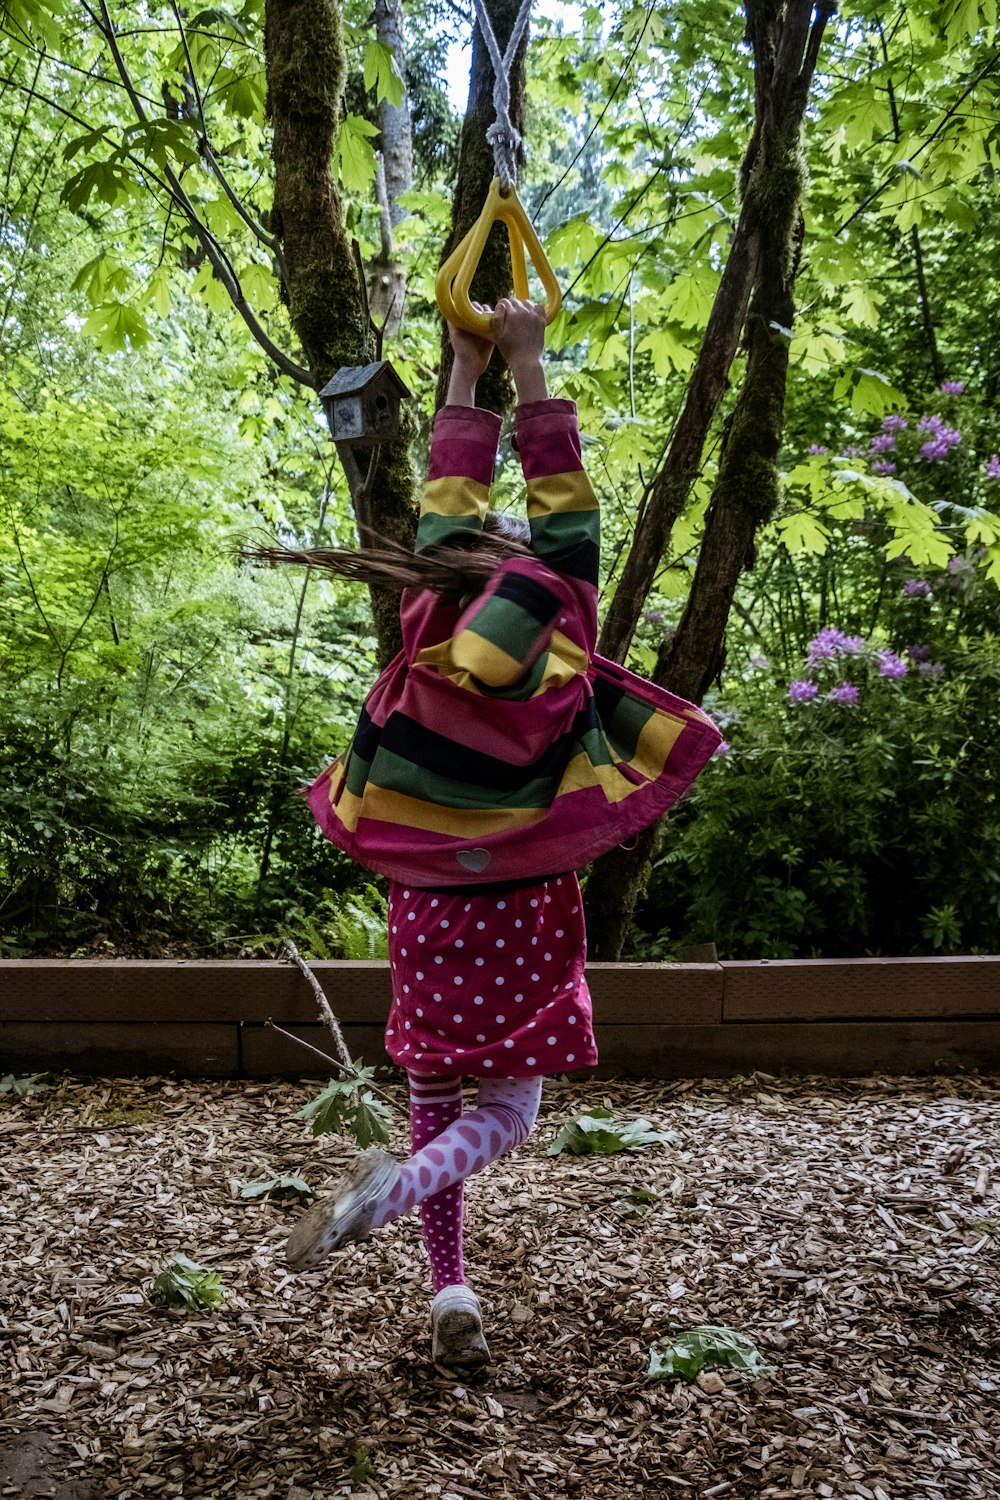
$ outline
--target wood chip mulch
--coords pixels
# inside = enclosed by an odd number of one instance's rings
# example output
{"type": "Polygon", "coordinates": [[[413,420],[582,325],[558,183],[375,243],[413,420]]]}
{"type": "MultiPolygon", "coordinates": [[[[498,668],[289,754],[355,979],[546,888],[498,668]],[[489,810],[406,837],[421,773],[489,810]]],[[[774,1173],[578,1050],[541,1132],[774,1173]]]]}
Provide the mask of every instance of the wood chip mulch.
{"type": "Polygon", "coordinates": [[[514,1156],[496,1164],[466,1190],[469,1272],[485,1303],[495,1364],[465,1385],[436,1373],[429,1360],[427,1275],[415,1216],[340,1254],[328,1271],[288,1275],[281,1249],[297,1208],[239,1199],[237,1184],[295,1172],[318,1188],[336,1177],[353,1148],[328,1136],[315,1142],[292,1115],[317,1091],[312,1084],[61,1079],[35,1097],[0,1096],[0,1344],[8,1369],[0,1390],[0,1495],[89,1500],[154,1496],[479,1500],[664,1496],[773,1500],[802,1495],[837,1500],[957,1500],[1000,1495],[1000,1199],[1000,1078],[775,1079],[761,1075],[725,1082],[547,1084],[538,1134],[514,1156]],[[663,1332],[702,1323],[722,1323],[752,1337],[774,1372],[750,1382],[722,1369],[694,1383],[646,1381],[649,1345],[663,1332]],[[607,1158],[547,1157],[545,1148],[566,1118],[599,1104],[680,1132],[680,1144],[607,1158]],[[179,1252],[220,1273],[230,1295],[220,1311],[162,1309],[150,1301],[151,1278],[179,1252]],[[638,1187],[657,1194],[647,1212],[631,1213],[625,1195],[638,1187]]]}

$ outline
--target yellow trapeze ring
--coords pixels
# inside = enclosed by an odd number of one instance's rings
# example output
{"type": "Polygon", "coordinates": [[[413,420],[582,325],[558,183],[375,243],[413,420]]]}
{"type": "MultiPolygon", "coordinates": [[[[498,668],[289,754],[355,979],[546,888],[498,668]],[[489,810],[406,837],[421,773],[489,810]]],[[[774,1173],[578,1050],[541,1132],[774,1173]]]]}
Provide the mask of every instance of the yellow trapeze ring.
{"type": "Polygon", "coordinates": [[[485,337],[491,336],[489,314],[477,313],[470,301],[470,288],[493,224],[501,220],[507,228],[510,249],[515,298],[529,301],[528,263],[529,257],[540,280],[545,296],[546,325],[550,325],[559,313],[562,303],[561,291],[532,225],[513,187],[504,196],[498,178],[494,178],[479,218],[439,270],[435,286],[437,303],[442,316],[457,328],[485,337]]]}

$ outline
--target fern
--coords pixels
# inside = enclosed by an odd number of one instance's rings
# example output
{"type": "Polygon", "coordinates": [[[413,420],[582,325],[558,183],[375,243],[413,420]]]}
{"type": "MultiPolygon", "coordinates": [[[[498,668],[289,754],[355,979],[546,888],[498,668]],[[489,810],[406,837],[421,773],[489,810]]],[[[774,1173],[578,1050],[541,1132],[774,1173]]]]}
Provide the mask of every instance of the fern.
{"type": "Polygon", "coordinates": [[[336,943],[345,959],[354,960],[387,959],[387,934],[388,912],[386,900],[375,886],[368,883],[357,893],[342,902],[333,919],[333,932],[336,943]]]}

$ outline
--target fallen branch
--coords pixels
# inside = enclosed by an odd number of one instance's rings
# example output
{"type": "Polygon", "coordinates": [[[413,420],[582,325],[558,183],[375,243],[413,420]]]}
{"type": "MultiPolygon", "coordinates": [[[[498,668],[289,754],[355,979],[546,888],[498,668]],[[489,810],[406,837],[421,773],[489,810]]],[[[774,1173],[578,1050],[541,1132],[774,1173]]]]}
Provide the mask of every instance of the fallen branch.
{"type": "Polygon", "coordinates": [[[341,1061],[342,1066],[352,1074],[356,1071],[354,1063],[344,1038],[340,1025],[331,1008],[323,990],[311,969],[303,959],[292,939],[286,936],[283,940],[283,946],[290,957],[297,965],[309,984],[317,1001],[321,1018],[330,1030],[333,1037],[337,1053],[341,1061]]]}

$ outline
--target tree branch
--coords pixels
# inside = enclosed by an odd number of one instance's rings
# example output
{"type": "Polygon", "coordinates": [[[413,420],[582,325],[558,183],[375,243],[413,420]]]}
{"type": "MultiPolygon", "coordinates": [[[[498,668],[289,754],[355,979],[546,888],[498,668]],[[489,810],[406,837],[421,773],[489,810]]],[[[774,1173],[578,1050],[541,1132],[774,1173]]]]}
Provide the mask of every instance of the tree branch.
{"type": "MultiPolygon", "coordinates": [[[[284,374],[311,389],[315,389],[315,383],[310,371],[297,364],[277,346],[263,328],[243,294],[237,274],[223,247],[203,222],[173,168],[164,167],[164,176],[173,194],[184,211],[198,240],[237,312],[259,345],[284,374]]],[[[120,48],[107,5],[107,0],[99,0],[102,21],[98,18],[84,0],[84,6],[107,41],[116,66],[137,117],[141,123],[148,123],[149,118],[136,91],[120,48]]]]}

